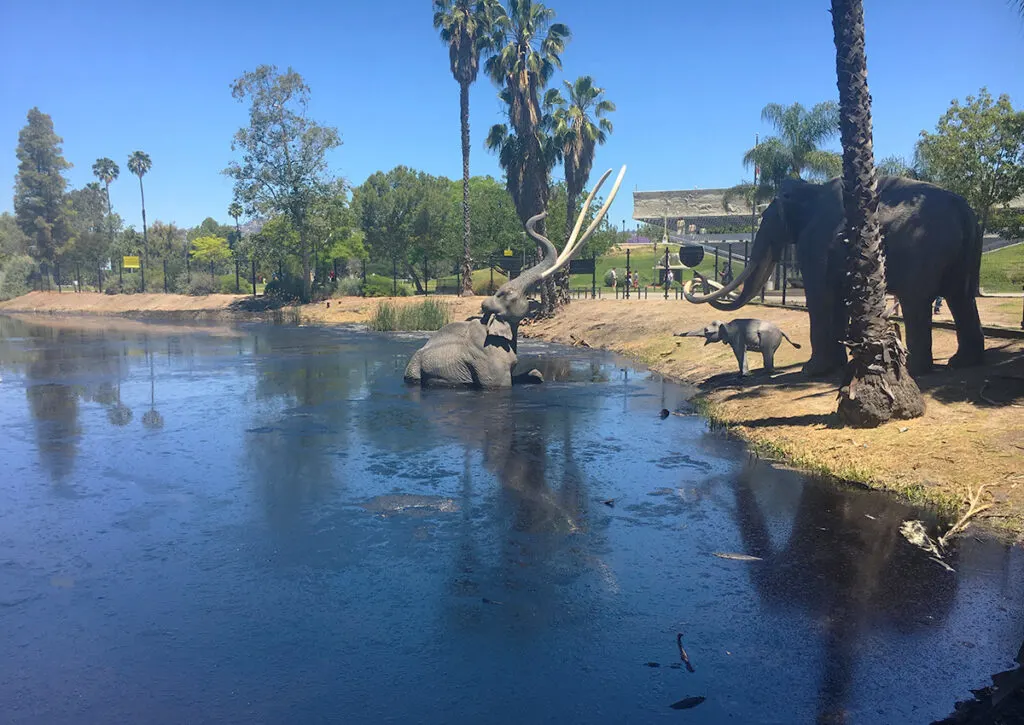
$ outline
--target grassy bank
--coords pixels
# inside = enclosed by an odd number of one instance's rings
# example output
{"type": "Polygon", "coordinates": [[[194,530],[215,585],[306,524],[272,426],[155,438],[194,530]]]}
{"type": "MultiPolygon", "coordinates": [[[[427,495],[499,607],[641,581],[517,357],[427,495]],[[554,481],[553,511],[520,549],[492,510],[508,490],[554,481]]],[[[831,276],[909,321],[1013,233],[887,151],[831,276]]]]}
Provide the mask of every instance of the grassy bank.
{"type": "Polygon", "coordinates": [[[980,273],[980,286],[987,292],[1021,292],[1021,283],[1010,281],[1014,275],[1024,277],[1024,244],[1018,244],[983,254],[980,273]]]}

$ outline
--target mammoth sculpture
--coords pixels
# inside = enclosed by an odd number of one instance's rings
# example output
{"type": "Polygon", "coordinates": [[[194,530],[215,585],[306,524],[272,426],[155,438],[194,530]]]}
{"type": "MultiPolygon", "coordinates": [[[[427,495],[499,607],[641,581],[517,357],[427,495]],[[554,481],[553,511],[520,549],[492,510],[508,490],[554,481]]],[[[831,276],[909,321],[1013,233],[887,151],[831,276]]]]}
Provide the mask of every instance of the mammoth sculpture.
{"type": "MultiPolygon", "coordinates": [[[[948,363],[957,368],[983,362],[984,340],[975,298],[978,291],[982,238],[975,214],[963,197],[931,184],[903,178],[882,176],[878,181],[878,214],[886,260],[887,290],[898,298],[903,310],[909,355],[908,366],[913,376],[929,372],[932,366],[931,318],[933,300],[939,296],[946,298],[956,326],[958,350],[948,363]]],[[[694,303],[707,303],[722,311],[737,311],[761,290],[788,244],[796,244],[797,260],[802,273],[809,315],[812,354],[803,371],[809,375],[827,374],[845,365],[846,353],[843,343],[848,320],[845,302],[845,250],[838,237],[844,220],[841,178],[819,185],[795,179],[786,181],[763,214],[747,267],[727,286],[704,280],[718,289],[704,295],[693,294],[693,280],[684,285],[685,298],[694,303]],[[740,289],[735,299],[729,296],[740,289]]]]}
{"type": "Polygon", "coordinates": [[[503,388],[519,382],[540,382],[541,376],[535,371],[518,375],[512,374],[517,362],[518,326],[532,309],[528,294],[544,280],[566,265],[596,229],[606,214],[620,186],[626,170],[623,166],[607,199],[583,235],[579,235],[585,216],[598,191],[611,172],[607,171],[593,188],[580,212],[574,228],[561,253],[557,253],[552,243],[535,229],[535,224],[546,217],[546,211],[527,220],[526,230],[542,247],[544,253],[540,262],[504,284],[481,304],[481,316],[448,324],[435,333],[410,359],[404,374],[405,382],[428,386],[459,386],[479,388],[503,388]]]}
{"type": "Polygon", "coordinates": [[[765,371],[769,373],[774,372],[774,355],[781,343],[783,338],[795,348],[800,349],[801,345],[794,342],[774,323],[757,319],[739,318],[726,323],[716,320],[702,328],[686,332],[675,333],[676,337],[705,337],[705,346],[714,342],[719,342],[731,346],[738,362],[741,378],[749,373],[746,351],[761,352],[765,371]]]}

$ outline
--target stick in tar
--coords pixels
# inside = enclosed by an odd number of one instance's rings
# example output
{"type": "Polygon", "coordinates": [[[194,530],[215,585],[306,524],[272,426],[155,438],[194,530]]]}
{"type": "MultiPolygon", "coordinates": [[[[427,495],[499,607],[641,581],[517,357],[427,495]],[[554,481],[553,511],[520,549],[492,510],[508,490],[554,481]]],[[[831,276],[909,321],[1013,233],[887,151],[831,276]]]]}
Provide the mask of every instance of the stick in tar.
{"type": "Polygon", "coordinates": [[[682,662],[684,663],[688,671],[692,673],[695,671],[683,646],[682,638],[684,633],[680,632],[677,635],[677,644],[682,662]]]}

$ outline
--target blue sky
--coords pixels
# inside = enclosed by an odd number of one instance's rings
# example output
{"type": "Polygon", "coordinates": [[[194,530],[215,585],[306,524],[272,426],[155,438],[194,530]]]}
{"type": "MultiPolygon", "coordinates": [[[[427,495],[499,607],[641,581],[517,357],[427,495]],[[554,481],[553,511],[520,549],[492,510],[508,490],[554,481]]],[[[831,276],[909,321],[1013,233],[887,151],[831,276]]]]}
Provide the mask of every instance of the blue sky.
{"type": "MultiPolygon", "coordinates": [[[[284,3],[265,0],[194,2],[105,2],[8,0],[0,5],[5,41],[0,47],[0,175],[10,191],[0,196],[0,210],[11,210],[18,134],[32,105],[51,115],[73,168],[68,177],[75,187],[90,181],[94,159],[108,155],[121,165],[122,175],[112,188],[112,202],[128,223],[141,224],[137,180],[124,169],[128,155],[138,148],[151,154],[154,169],[145,177],[148,218],[192,226],[209,215],[226,222],[232,186],[220,172],[232,158],[231,136],[246,121],[246,108],[230,97],[230,80],[262,63],[295,68],[312,87],[311,117],[338,128],[345,144],[332,157],[332,170],[357,185],[371,173],[401,164],[457,179],[461,172],[457,86],[450,74],[446,52],[432,26],[430,1],[284,3]]],[[[599,152],[594,170],[628,164],[629,171],[610,218],[617,225],[632,215],[631,191],[726,186],[751,176],[740,160],[756,133],[767,134],[758,114],[767,102],[812,104],[837,97],[829,0],[718,0],[714,2],[681,0],[552,0],[548,3],[573,32],[558,79],[591,74],[617,105],[614,134],[599,152]]],[[[876,157],[910,153],[920,130],[931,129],[950,101],[987,86],[993,94],[1008,93],[1018,108],[1024,105],[1024,23],[1005,0],[865,0],[869,81],[873,96],[876,157]]],[[[495,158],[483,148],[483,137],[502,112],[494,87],[482,76],[471,93],[472,173],[501,175],[495,158]]]]}

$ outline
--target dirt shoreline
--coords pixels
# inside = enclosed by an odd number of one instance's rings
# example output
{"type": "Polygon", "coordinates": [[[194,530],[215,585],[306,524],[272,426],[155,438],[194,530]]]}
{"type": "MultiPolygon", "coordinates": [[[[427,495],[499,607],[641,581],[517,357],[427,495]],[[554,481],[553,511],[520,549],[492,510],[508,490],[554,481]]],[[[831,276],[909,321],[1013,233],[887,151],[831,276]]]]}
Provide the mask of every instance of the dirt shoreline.
{"type": "MultiPolygon", "coordinates": [[[[752,378],[740,381],[732,351],[723,345],[704,346],[700,339],[673,337],[672,332],[699,328],[717,316],[714,310],[674,300],[601,300],[574,301],[555,318],[523,327],[523,336],[567,344],[583,344],[618,352],[666,376],[699,385],[703,412],[763,454],[813,472],[897,494],[914,502],[934,504],[947,513],[961,509],[967,489],[986,484],[993,507],[981,516],[987,526],[1024,542],[1024,386],[1024,339],[987,339],[987,366],[962,372],[941,368],[955,349],[955,333],[936,328],[933,346],[939,371],[919,381],[928,403],[925,417],[911,421],[892,423],[868,431],[838,427],[834,415],[837,380],[808,380],[798,370],[809,355],[809,322],[804,311],[751,305],[741,315],[772,320],[803,346],[799,351],[784,342],[776,356],[777,373],[770,377],[760,372],[760,355],[751,358],[752,378]]],[[[53,323],[66,316],[98,315],[170,320],[278,320],[308,324],[329,325],[367,322],[380,299],[345,298],[272,312],[248,312],[240,308],[238,296],[122,295],[34,293],[0,304],[0,313],[40,313],[53,323]]],[[[456,320],[478,313],[480,298],[445,298],[456,320]]],[[[1004,324],[1005,301],[980,300],[983,320],[1004,324]]],[[[416,303],[416,298],[396,298],[394,304],[416,303]]]]}

